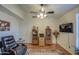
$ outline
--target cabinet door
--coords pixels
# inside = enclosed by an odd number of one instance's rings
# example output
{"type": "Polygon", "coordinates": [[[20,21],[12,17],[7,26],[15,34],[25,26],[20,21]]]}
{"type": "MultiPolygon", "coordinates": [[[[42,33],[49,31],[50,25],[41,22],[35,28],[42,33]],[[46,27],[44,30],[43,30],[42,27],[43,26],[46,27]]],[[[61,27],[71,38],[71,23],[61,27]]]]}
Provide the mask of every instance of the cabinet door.
{"type": "Polygon", "coordinates": [[[52,40],[51,37],[46,37],[45,40],[45,44],[47,45],[52,44],[52,40]]]}
{"type": "Polygon", "coordinates": [[[39,44],[39,42],[38,37],[32,37],[32,44],[39,44]]]}
{"type": "Polygon", "coordinates": [[[44,37],[40,37],[39,40],[39,46],[45,46],[45,44],[44,37]]]}

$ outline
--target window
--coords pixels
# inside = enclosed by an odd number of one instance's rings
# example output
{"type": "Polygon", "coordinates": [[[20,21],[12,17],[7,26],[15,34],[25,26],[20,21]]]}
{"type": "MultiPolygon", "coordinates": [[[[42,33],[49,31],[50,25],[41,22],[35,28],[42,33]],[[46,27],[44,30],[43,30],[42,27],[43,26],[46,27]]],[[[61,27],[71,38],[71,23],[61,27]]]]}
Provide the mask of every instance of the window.
{"type": "Polygon", "coordinates": [[[77,13],[76,16],[76,48],[79,49],[79,13],[77,13]]]}

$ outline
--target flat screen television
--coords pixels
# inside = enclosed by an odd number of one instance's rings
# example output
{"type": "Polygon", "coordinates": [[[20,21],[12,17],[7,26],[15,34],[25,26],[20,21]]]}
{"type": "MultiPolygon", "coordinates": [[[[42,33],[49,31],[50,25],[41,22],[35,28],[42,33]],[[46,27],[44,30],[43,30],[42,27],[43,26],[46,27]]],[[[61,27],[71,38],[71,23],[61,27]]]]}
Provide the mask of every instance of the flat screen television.
{"type": "Polygon", "coordinates": [[[59,25],[59,30],[60,32],[64,32],[73,33],[73,23],[65,23],[67,24],[63,24],[59,25]]]}
{"type": "Polygon", "coordinates": [[[40,37],[44,37],[44,34],[40,33],[42,34],[39,34],[40,37]]]}

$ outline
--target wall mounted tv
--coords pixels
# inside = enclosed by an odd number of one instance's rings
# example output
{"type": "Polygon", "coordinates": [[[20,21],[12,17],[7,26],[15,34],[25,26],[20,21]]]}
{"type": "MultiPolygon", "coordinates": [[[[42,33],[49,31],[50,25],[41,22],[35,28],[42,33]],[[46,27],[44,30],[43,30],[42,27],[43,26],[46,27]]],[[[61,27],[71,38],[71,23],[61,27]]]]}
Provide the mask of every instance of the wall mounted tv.
{"type": "Polygon", "coordinates": [[[63,24],[59,25],[59,30],[60,32],[64,32],[73,33],[73,23],[65,23],[67,24],[63,24]]]}

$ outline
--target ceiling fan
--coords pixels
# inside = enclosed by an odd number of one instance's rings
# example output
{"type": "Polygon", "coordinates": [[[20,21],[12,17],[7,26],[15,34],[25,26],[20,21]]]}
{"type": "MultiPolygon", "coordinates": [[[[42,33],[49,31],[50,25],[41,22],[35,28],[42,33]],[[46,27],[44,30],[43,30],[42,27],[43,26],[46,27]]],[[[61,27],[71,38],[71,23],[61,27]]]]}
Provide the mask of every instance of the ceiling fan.
{"type": "Polygon", "coordinates": [[[53,14],[55,12],[53,11],[46,11],[45,6],[46,8],[47,4],[40,4],[41,8],[38,12],[32,11],[29,12],[34,14],[36,14],[31,17],[34,18],[41,18],[42,19],[47,17],[47,14],[53,14]]]}

